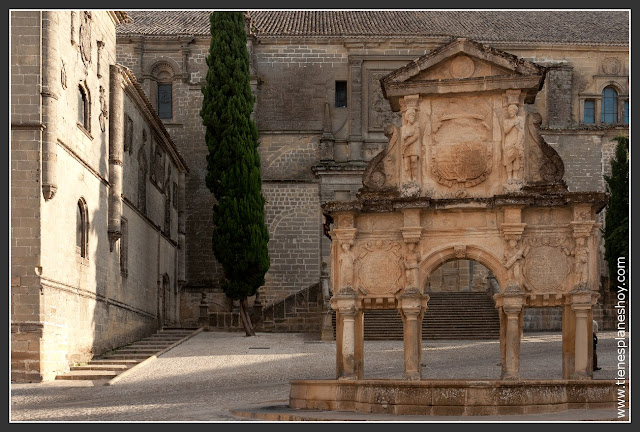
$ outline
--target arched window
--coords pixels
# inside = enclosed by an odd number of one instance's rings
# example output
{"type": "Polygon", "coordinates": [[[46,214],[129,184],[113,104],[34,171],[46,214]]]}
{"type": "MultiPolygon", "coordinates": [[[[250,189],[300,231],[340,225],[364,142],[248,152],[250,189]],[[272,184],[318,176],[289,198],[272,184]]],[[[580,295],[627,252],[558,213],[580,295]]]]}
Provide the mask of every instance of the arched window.
{"type": "Polygon", "coordinates": [[[156,103],[157,101],[156,107],[159,118],[164,119],[171,119],[173,116],[173,111],[172,107],[173,103],[173,88],[172,84],[176,72],[169,62],[162,60],[153,67],[151,75],[156,82],[156,103]]]}
{"type": "Polygon", "coordinates": [[[82,198],[77,202],[76,215],[76,252],[79,258],[85,261],[88,257],[88,226],[87,207],[85,202],[82,198]]]}
{"type": "Polygon", "coordinates": [[[91,131],[90,124],[90,98],[87,89],[80,85],[78,88],[78,125],[82,127],[85,131],[89,132],[91,131]]]}
{"type": "Polygon", "coordinates": [[[618,123],[618,93],[614,87],[608,86],[603,89],[602,96],[602,100],[601,123],[618,123]]]}

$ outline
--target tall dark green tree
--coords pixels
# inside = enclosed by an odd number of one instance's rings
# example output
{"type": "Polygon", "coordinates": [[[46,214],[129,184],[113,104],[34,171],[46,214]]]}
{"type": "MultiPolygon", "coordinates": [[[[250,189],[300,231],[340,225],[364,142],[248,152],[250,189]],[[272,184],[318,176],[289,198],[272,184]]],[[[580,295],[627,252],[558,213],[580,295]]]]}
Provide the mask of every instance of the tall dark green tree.
{"type": "Polygon", "coordinates": [[[200,115],[206,128],[205,140],[208,148],[206,185],[216,198],[213,211],[214,232],[212,242],[214,254],[223,267],[225,276],[222,288],[228,297],[239,301],[241,318],[247,337],[255,334],[247,309],[247,297],[255,295],[259,287],[265,283],[264,276],[270,265],[267,246],[269,237],[264,220],[264,208],[265,200],[261,192],[261,179],[258,134],[256,126],[251,117],[254,100],[250,87],[250,72],[243,12],[222,11],[210,13],[211,42],[207,60],[208,70],[205,85],[202,90],[204,96],[200,115]]]}
{"type": "Polygon", "coordinates": [[[624,256],[626,271],[628,271],[629,245],[629,164],[628,155],[629,141],[627,137],[619,136],[613,139],[617,141],[615,156],[611,161],[611,176],[604,176],[610,196],[606,214],[604,235],[605,245],[605,258],[609,266],[610,289],[617,289],[616,282],[618,266],[618,259],[624,256]]]}

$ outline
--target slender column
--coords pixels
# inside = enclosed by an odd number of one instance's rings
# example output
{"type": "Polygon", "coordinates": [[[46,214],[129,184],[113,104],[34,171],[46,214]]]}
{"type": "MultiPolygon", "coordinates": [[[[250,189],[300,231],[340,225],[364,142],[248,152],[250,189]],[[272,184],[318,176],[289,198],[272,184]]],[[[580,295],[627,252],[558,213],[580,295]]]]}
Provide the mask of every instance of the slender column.
{"type": "Polygon", "coordinates": [[[120,67],[114,65],[110,65],[110,108],[111,114],[109,124],[109,180],[110,184],[108,204],[108,234],[111,252],[115,243],[121,237],[122,193],[122,175],[124,144],[123,130],[124,118],[124,85],[122,73],[120,67]]]}
{"type": "Polygon", "coordinates": [[[342,346],[343,375],[341,379],[356,379],[355,362],[355,318],[357,311],[355,306],[349,308],[341,309],[341,316],[343,323],[342,346]]]}
{"type": "Polygon", "coordinates": [[[399,308],[402,314],[403,324],[404,360],[404,366],[403,379],[412,380],[421,380],[421,323],[426,310],[429,297],[427,294],[422,294],[418,288],[412,287],[408,287],[398,297],[399,308]]]}
{"type": "Polygon", "coordinates": [[[572,379],[587,379],[591,378],[589,371],[589,345],[591,342],[591,338],[588,338],[589,334],[589,325],[588,318],[591,305],[572,305],[575,315],[575,369],[572,375],[572,379]]]}
{"type": "Polygon", "coordinates": [[[42,188],[44,199],[49,200],[55,196],[57,189],[57,138],[58,130],[57,126],[58,120],[57,116],[60,78],[60,58],[58,50],[58,15],[62,12],[52,11],[44,11],[43,16],[43,61],[44,65],[42,94],[42,120],[44,125],[42,149],[42,188]]]}
{"type": "Polygon", "coordinates": [[[520,313],[522,312],[522,308],[503,307],[506,317],[505,357],[504,373],[503,374],[502,379],[509,380],[519,380],[520,354],[520,339],[521,335],[520,324],[520,313]]]}

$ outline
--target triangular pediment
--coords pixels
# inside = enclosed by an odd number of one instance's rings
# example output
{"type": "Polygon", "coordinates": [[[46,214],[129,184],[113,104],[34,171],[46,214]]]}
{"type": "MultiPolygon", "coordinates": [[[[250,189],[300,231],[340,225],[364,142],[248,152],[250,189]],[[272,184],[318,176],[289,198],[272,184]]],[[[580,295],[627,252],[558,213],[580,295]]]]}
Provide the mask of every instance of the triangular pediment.
{"type": "Polygon", "coordinates": [[[521,88],[531,102],[544,82],[545,68],[532,62],[468,39],[459,38],[434,50],[381,78],[381,83],[384,95],[388,98],[394,111],[399,109],[398,98],[412,94],[448,93],[486,91],[510,88],[521,88]]]}

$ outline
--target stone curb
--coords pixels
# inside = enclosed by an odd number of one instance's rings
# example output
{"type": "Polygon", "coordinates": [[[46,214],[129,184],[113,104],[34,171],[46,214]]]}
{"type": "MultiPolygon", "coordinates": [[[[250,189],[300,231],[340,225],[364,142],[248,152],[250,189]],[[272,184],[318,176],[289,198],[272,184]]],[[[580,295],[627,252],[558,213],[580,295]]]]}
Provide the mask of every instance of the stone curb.
{"type": "Polygon", "coordinates": [[[156,353],[111,379],[104,386],[110,386],[115,384],[121,379],[127,376],[132,373],[136,369],[141,366],[152,362],[156,360],[158,356],[163,354],[170,350],[204,330],[204,327],[200,327],[192,333],[177,341],[168,347],[156,353]]]}
{"type": "Polygon", "coordinates": [[[243,409],[233,409],[229,411],[235,417],[270,422],[283,421],[302,422],[300,421],[338,422],[418,422],[422,423],[437,422],[476,422],[480,421],[499,422],[573,422],[577,421],[588,422],[610,422],[614,421],[629,422],[628,414],[623,418],[608,417],[605,412],[612,410],[597,410],[601,416],[592,418],[580,415],[592,410],[571,409],[554,413],[534,414],[522,414],[495,416],[424,416],[402,415],[387,415],[346,411],[302,410],[294,410],[284,405],[266,405],[243,409]]]}

